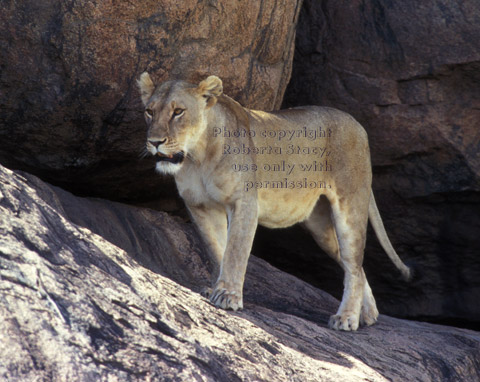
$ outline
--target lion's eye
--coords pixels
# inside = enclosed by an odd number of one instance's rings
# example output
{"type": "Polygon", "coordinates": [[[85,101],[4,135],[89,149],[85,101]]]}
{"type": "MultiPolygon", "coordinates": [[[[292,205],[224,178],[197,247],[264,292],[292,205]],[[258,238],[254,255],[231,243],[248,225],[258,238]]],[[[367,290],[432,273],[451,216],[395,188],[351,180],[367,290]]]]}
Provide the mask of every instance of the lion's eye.
{"type": "Polygon", "coordinates": [[[152,118],[153,116],[153,110],[149,109],[146,109],[145,112],[145,116],[148,118],[152,118]]]}
{"type": "Polygon", "coordinates": [[[177,117],[183,114],[184,113],[184,109],[180,108],[176,108],[175,110],[174,108],[173,115],[175,117],[177,117]]]}

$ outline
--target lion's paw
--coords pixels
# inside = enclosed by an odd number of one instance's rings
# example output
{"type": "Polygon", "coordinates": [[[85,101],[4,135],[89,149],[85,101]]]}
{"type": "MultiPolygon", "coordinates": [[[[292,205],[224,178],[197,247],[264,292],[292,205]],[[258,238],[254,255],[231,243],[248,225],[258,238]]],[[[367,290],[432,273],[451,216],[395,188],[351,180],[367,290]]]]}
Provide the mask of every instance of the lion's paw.
{"type": "Polygon", "coordinates": [[[200,293],[204,298],[210,299],[211,294],[212,296],[213,289],[210,287],[204,287],[200,293]]]}
{"type": "Polygon", "coordinates": [[[356,331],[359,326],[359,316],[351,313],[346,312],[342,314],[333,315],[330,317],[329,324],[330,328],[335,330],[352,331],[356,331]]]}
{"type": "Polygon", "coordinates": [[[234,291],[230,291],[224,288],[217,288],[210,294],[210,300],[212,304],[223,309],[237,311],[235,310],[243,309],[243,303],[242,294],[238,292],[234,291]]]}
{"type": "Polygon", "coordinates": [[[379,313],[377,309],[375,304],[369,306],[363,305],[362,308],[360,316],[360,324],[365,325],[369,326],[374,324],[378,321],[377,320],[379,313]]]}

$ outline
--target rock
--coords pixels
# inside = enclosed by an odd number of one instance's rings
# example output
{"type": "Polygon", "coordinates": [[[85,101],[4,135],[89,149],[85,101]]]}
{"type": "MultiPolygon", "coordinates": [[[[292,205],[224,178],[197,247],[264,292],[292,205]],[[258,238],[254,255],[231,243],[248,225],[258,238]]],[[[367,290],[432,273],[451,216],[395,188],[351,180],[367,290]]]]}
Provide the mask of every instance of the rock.
{"type": "MultiPolygon", "coordinates": [[[[395,272],[373,234],[368,237],[366,253],[366,271],[381,310],[389,314],[407,317],[424,318],[440,322],[452,322],[480,329],[480,261],[478,254],[480,247],[480,136],[479,132],[480,108],[480,3],[470,0],[461,2],[423,1],[421,6],[413,0],[399,2],[370,0],[361,2],[335,1],[320,2],[305,0],[299,20],[292,80],[286,93],[285,106],[316,104],[333,106],[351,114],[362,123],[369,135],[374,173],[373,186],[378,205],[393,245],[404,260],[414,264],[419,277],[411,284],[399,283],[391,284],[390,275],[395,272]]],[[[341,292],[341,273],[330,269],[337,266],[325,259],[313,259],[317,248],[309,241],[302,247],[295,244],[306,240],[297,230],[289,235],[300,238],[281,255],[278,248],[289,240],[284,233],[269,233],[262,240],[273,244],[268,250],[281,262],[287,262],[290,254],[299,252],[319,265],[297,269],[297,273],[338,296],[341,292]],[[321,269],[324,263],[329,264],[326,269],[321,269]]],[[[292,271],[300,261],[295,260],[295,264],[285,264],[284,269],[292,271]]]]}
{"type": "Polygon", "coordinates": [[[296,22],[301,0],[292,0],[279,3],[275,0],[223,2],[217,0],[176,2],[171,0],[134,2],[50,0],[39,2],[20,0],[3,4],[0,20],[0,163],[11,168],[24,169],[78,193],[133,201],[151,200],[160,197],[169,198],[175,193],[172,180],[153,176],[154,161],[138,159],[145,144],[146,126],[135,80],[147,69],[158,83],[170,79],[198,81],[211,74],[216,74],[224,80],[226,92],[247,106],[265,109],[278,108],[290,76],[296,22]]]}
{"type": "Polygon", "coordinates": [[[32,175],[15,173],[0,166],[0,343],[0,378],[11,382],[31,380],[78,381],[302,381],[476,381],[480,378],[480,334],[472,331],[396,319],[381,315],[377,324],[354,333],[335,332],[327,328],[328,317],[338,308],[338,300],[294,277],[277,270],[260,259],[252,257],[248,269],[245,290],[246,309],[236,313],[216,309],[196,292],[206,283],[209,273],[197,235],[191,225],[162,212],[133,207],[98,199],[82,199],[42,182],[32,175]]]}

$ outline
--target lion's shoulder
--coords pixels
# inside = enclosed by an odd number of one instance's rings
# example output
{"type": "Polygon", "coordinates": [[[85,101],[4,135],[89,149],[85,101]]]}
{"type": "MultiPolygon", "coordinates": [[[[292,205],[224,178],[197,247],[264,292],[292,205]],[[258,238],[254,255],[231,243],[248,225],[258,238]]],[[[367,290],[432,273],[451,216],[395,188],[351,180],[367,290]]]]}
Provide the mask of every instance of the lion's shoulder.
{"type": "Polygon", "coordinates": [[[249,127],[249,115],[246,109],[239,103],[225,94],[222,94],[217,101],[220,106],[226,111],[233,116],[242,127],[249,127]]]}

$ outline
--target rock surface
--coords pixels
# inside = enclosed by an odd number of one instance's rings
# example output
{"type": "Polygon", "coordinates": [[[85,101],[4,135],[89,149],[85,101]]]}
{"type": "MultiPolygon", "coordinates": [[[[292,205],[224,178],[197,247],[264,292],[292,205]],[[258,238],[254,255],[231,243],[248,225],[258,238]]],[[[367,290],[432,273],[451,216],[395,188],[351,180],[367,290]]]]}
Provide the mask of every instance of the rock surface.
{"type": "Polygon", "coordinates": [[[204,1],[149,0],[140,2],[95,0],[75,1],[46,0],[40,2],[20,1],[2,1],[0,17],[0,163],[11,168],[21,168],[80,193],[125,200],[171,196],[174,191],[172,183],[152,176],[153,162],[137,160],[145,144],[146,129],[139,95],[136,88],[136,79],[147,69],[158,83],[172,78],[196,82],[213,73],[224,79],[226,92],[247,106],[265,109],[279,108],[290,75],[296,22],[301,0],[204,1]]]}
{"type": "MultiPolygon", "coordinates": [[[[389,276],[395,272],[373,235],[369,236],[366,253],[367,274],[382,311],[395,315],[459,322],[480,329],[480,240],[480,42],[480,2],[471,0],[456,2],[430,0],[419,2],[412,0],[398,2],[370,0],[358,2],[305,0],[298,24],[294,68],[291,82],[287,91],[285,105],[319,104],[333,106],[352,114],[367,130],[370,141],[374,173],[373,185],[378,205],[391,240],[401,257],[416,266],[419,278],[410,284],[389,282],[389,276]]],[[[338,296],[341,292],[341,274],[327,258],[315,259],[316,247],[299,230],[288,233],[267,233],[262,240],[273,244],[269,249],[262,245],[263,252],[270,251],[277,259],[288,241],[294,242],[282,257],[285,268],[291,271],[296,267],[298,273],[338,296]],[[298,269],[297,253],[311,262],[302,269],[298,269]]]]}
{"type": "Polygon", "coordinates": [[[0,344],[0,379],[11,381],[210,381],[221,382],[244,381],[316,381],[477,381],[480,377],[480,334],[472,331],[407,321],[381,316],[377,324],[354,333],[335,332],[327,328],[328,316],[337,310],[338,300],[252,256],[249,266],[245,289],[246,308],[237,314],[216,309],[196,292],[204,285],[209,274],[199,240],[191,225],[162,212],[132,207],[97,199],[81,199],[25,173],[19,174],[0,167],[0,344]]]}

